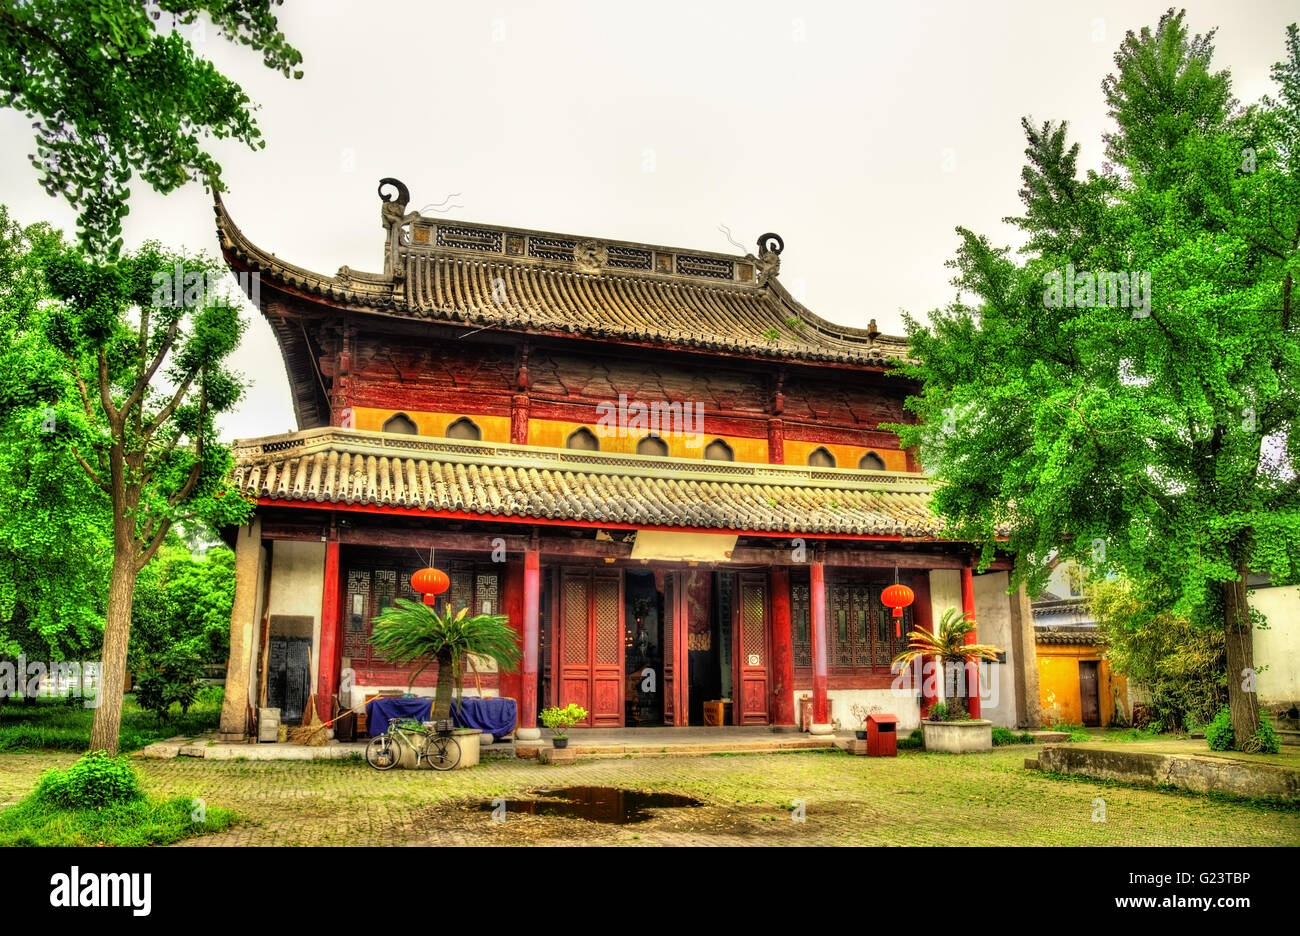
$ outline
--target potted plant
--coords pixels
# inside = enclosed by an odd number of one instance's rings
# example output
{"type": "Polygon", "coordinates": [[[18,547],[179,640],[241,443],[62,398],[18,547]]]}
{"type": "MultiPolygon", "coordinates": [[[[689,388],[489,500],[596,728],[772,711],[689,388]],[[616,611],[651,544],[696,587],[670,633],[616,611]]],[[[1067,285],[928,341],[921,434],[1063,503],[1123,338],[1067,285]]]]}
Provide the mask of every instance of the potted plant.
{"type": "MultiPolygon", "coordinates": [[[[469,654],[491,657],[502,670],[514,670],[521,657],[518,635],[504,615],[470,614],[466,607],[453,612],[448,601],[440,612],[433,606],[400,597],[375,619],[370,643],[388,663],[413,666],[406,692],[411,693],[417,676],[432,664],[437,663],[437,680],[430,718],[435,721],[450,718],[453,687],[460,691],[463,673],[463,661],[469,654]]],[[[458,767],[469,767],[478,764],[480,735],[477,729],[460,729],[454,732],[463,751],[458,767]]]]}
{"type": "Polygon", "coordinates": [[[575,703],[571,703],[563,707],[552,706],[545,709],[540,713],[540,718],[544,726],[553,731],[552,741],[555,748],[560,749],[566,748],[568,741],[567,730],[588,717],[588,712],[583,708],[575,703]]]}
{"type": "Polygon", "coordinates": [[[865,740],[867,735],[866,726],[867,719],[869,715],[881,712],[881,706],[871,705],[854,704],[850,706],[850,711],[854,718],[855,723],[858,727],[855,730],[855,735],[858,740],[865,740]]]}
{"type": "MultiPolygon", "coordinates": [[[[920,659],[940,658],[946,672],[954,667],[963,672],[967,664],[982,660],[995,660],[1002,650],[992,645],[965,642],[966,636],[976,629],[976,621],[969,615],[950,607],[943,615],[935,632],[916,629],[909,632],[909,647],[895,658],[893,664],[896,672],[920,659]]],[[[956,696],[932,706],[926,720],[922,724],[925,750],[958,753],[992,750],[992,722],[986,719],[972,719],[965,708],[960,691],[956,696]]]]}

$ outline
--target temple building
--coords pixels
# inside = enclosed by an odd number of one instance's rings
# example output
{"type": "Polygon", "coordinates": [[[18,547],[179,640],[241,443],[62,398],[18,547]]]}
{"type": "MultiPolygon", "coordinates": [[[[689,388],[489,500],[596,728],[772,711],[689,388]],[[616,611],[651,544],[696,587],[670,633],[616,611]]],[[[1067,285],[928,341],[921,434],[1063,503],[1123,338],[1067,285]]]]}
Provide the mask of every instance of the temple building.
{"type": "MultiPolygon", "coordinates": [[[[258,506],[251,522],[227,534],[236,551],[237,580],[222,734],[247,738],[258,706],[275,706],[293,723],[311,697],[326,718],[337,695],[346,707],[384,689],[405,689],[409,673],[381,659],[368,642],[374,616],[397,597],[415,597],[409,575],[431,561],[450,576],[452,604],[507,615],[524,649],[519,672],[476,671],[466,690],[517,699],[520,739],[536,738],[540,707],[577,701],[594,727],[695,726],[717,718],[737,726],[852,728],[850,706],[875,706],[913,728],[940,688],[890,672],[913,627],[929,628],[949,606],[975,614],[979,640],[1004,649],[1002,659],[983,665],[975,708],[999,725],[1036,725],[1038,696],[1032,621],[1024,592],[1008,594],[1008,556],[976,575],[971,545],[943,539],[928,503],[934,485],[886,426],[909,419],[902,402],[917,386],[886,372],[907,352],[905,339],[827,322],[796,301],[778,279],[782,239],[769,233],[745,256],[456,221],[409,211],[406,186],[389,178],[380,183],[383,271],[320,274],[289,264],[246,238],[217,197],[217,227],[224,258],[237,274],[256,274],[256,300],[276,336],[289,377],[298,432],[236,442],[236,486],[258,506]],[[916,596],[899,621],[882,602],[882,590],[897,582],[916,596]]],[[[431,694],[435,667],[415,682],[431,694]]]]}

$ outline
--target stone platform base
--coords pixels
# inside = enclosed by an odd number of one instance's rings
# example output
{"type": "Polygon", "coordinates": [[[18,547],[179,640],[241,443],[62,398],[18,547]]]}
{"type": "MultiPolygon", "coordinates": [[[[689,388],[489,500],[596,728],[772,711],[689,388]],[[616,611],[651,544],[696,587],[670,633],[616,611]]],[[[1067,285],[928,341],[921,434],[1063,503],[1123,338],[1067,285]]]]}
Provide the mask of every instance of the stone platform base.
{"type": "Polygon", "coordinates": [[[577,758],[576,751],[571,748],[558,749],[549,746],[538,749],[537,755],[540,763],[549,764],[555,764],[574,763],[577,758]]]}

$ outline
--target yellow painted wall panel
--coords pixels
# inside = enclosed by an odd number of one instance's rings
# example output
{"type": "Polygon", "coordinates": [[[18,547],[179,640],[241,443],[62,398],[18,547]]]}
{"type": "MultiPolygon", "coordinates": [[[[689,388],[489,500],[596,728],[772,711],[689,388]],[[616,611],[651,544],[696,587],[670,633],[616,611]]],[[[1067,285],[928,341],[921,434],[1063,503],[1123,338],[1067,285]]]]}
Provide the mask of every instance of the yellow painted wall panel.
{"type": "Polygon", "coordinates": [[[784,451],[785,463],[789,465],[806,465],[810,454],[819,447],[824,448],[834,456],[838,468],[857,469],[859,460],[869,451],[873,451],[884,461],[886,470],[907,471],[906,454],[902,450],[880,449],[870,449],[862,447],[801,441],[787,438],[784,443],[784,451]]]}

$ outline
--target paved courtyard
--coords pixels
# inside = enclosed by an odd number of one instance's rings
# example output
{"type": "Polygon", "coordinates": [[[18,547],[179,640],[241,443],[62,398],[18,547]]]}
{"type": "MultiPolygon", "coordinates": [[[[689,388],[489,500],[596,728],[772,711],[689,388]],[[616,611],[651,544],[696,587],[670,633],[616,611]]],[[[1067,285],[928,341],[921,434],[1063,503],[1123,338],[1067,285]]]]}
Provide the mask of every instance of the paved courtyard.
{"type": "MultiPolygon", "coordinates": [[[[1019,747],[963,757],[908,752],[893,760],[854,757],[837,751],[686,757],[614,757],[554,767],[515,759],[487,762],[474,770],[437,773],[428,770],[380,772],[349,761],[219,761],[188,758],[134,761],[150,794],[190,795],[235,810],[240,820],[230,831],[187,843],[197,845],[428,844],[883,844],[1294,845],[1300,842],[1300,812],[1206,797],[1051,778],[1022,768],[1033,748],[1019,747]],[[500,823],[475,808],[499,796],[526,800],[532,791],[584,785],[684,794],[705,802],[705,806],[655,811],[647,822],[619,826],[509,811],[500,823]],[[791,808],[796,799],[804,801],[804,822],[796,822],[791,808]],[[1105,801],[1105,822],[1093,821],[1098,797],[1105,801]]],[[[0,754],[0,806],[27,794],[42,770],[71,763],[74,755],[0,754]]]]}

